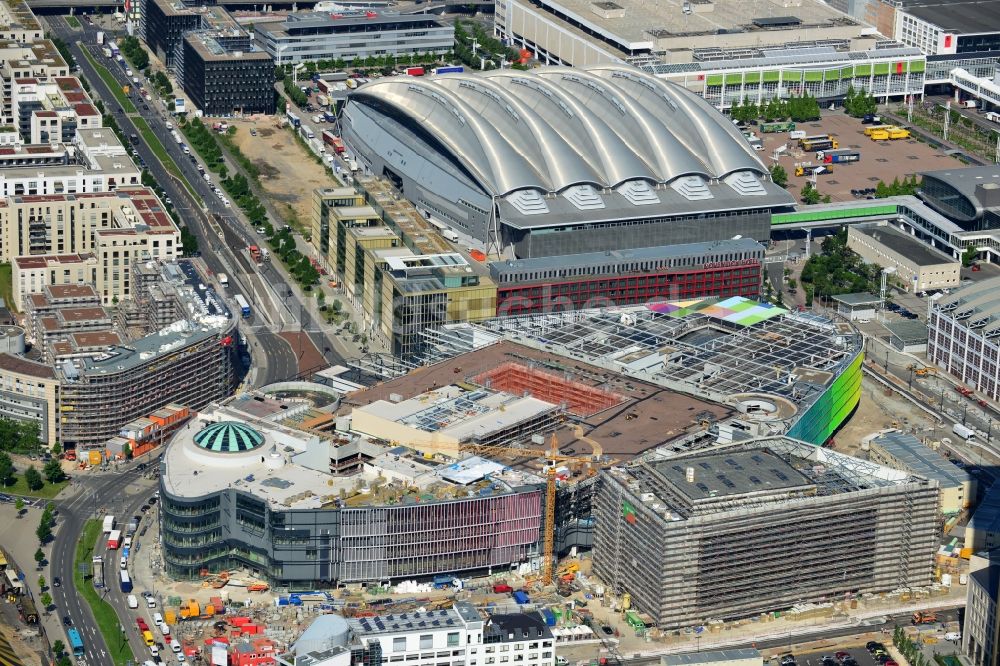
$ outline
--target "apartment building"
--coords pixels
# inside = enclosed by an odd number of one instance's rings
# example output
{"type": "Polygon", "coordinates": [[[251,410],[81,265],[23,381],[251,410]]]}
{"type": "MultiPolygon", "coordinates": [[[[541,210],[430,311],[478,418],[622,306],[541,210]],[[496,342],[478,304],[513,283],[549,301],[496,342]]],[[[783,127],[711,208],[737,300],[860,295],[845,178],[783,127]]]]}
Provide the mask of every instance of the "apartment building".
{"type": "Polygon", "coordinates": [[[96,255],[89,253],[75,254],[15,257],[12,262],[12,288],[15,308],[24,312],[28,295],[41,292],[50,286],[73,285],[97,285],[99,263],[96,255]]]}

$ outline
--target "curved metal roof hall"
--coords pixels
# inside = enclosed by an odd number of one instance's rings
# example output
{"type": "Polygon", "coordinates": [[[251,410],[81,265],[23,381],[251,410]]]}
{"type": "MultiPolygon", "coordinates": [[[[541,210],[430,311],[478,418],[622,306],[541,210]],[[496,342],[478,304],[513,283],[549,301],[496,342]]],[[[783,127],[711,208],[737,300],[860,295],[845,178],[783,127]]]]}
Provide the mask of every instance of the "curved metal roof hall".
{"type": "Polygon", "coordinates": [[[624,65],[602,65],[585,68],[545,67],[529,71],[501,70],[471,74],[449,74],[425,78],[395,77],[372,82],[352,94],[350,99],[407,120],[426,131],[493,196],[503,196],[524,188],[557,193],[577,184],[612,189],[628,181],[641,180],[659,185],[688,175],[717,180],[737,172],[750,172],[764,177],[768,170],[736,127],[705,100],[679,86],[624,65]]]}

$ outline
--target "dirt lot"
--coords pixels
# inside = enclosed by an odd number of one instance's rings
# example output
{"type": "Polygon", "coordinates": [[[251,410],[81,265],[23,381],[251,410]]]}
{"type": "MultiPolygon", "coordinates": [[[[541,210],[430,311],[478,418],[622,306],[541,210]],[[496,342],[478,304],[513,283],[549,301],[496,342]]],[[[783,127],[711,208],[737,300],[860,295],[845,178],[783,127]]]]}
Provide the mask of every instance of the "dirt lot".
{"type": "Polygon", "coordinates": [[[843,425],[835,437],[836,443],[835,451],[852,455],[860,455],[860,439],[883,428],[892,427],[895,421],[901,430],[909,431],[914,428],[919,432],[933,425],[933,420],[897,394],[886,395],[883,387],[867,377],[862,382],[862,396],[858,407],[847,423],[843,425]]]}
{"type": "Polygon", "coordinates": [[[332,181],[322,166],[296,142],[290,132],[279,127],[275,117],[266,117],[259,120],[226,120],[238,129],[234,140],[239,149],[260,169],[260,181],[274,204],[287,221],[301,231],[309,227],[313,191],[317,188],[332,185],[332,181]],[[250,128],[256,128],[257,136],[250,136],[250,128]]]}
{"type": "MultiPolygon", "coordinates": [[[[838,111],[825,114],[821,121],[799,124],[797,128],[810,135],[828,133],[838,140],[840,149],[858,149],[861,153],[861,160],[855,163],[833,166],[833,173],[818,176],[817,187],[822,194],[829,194],[833,201],[850,201],[856,199],[851,193],[852,189],[874,188],[880,179],[889,183],[897,176],[901,179],[917,172],[960,167],[963,163],[915,139],[875,142],[863,134],[864,127],[859,119],[849,117],[838,111]]],[[[794,172],[796,163],[819,164],[814,153],[803,153],[786,133],[762,134],[755,127],[755,132],[762,138],[765,149],[760,155],[768,165],[775,163],[772,158],[774,150],[783,144],[788,144],[788,152],[780,155],[778,161],[789,174],[789,190],[798,197],[798,191],[806,182],[806,177],[795,177],[794,172]]]]}

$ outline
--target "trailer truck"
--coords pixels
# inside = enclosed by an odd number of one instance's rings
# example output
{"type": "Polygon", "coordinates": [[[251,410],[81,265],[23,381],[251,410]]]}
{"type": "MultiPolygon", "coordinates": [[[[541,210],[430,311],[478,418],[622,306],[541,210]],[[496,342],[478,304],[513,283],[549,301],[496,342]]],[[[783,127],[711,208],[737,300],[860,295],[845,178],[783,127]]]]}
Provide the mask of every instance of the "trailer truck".
{"type": "Polygon", "coordinates": [[[796,128],[796,123],[789,121],[785,121],[783,122],[765,122],[760,124],[759,128],[762,133],[773,133],[789,131],[794,131],[796,128]]]}
{"type": "Polygon", "coordinates": [[[807,152],[816,152],[839,148],[839,143],[834,139],[827,137],[827,138],[808,140],[803,140],[801,144],[802,149],[807,152]]]}
{"type": "Polygon", "coordinates": [[[117,549],[120,547],[122,539],[122,534],[120,530],[114,530],[110,532],[107,541],[107,548],[113,550],[117,549]]]}
{"type": "Polygon", "coordinates": [[[222,273],[217,273],[217,279],[219,283],[222,287],[228,287],[228,278],[226,274],[222,273]]]}
{"type": "Polygon", "coordinates": [[[99,556],[94,556],[92,559],[92,583],[95,588],[103,588],[105,583],[104,582],[103,557],[99,556]]]}
{"type": "Polygon", "coordinates": [[[103,526],[102,533],[107,534],[111,532],[114,528],[115,524],[115,517],[112,515],[106,515],[103,520],[103,526]]]}
{"type": "Polygon", "coordinates": [[[832,164],[856,162],[860,160],[860,155],[859,151],[847,149],[841,149],[839,150],[833,150],[821,151],[817,153],[817,159],[822,161],[825,164],[832,164]]]}

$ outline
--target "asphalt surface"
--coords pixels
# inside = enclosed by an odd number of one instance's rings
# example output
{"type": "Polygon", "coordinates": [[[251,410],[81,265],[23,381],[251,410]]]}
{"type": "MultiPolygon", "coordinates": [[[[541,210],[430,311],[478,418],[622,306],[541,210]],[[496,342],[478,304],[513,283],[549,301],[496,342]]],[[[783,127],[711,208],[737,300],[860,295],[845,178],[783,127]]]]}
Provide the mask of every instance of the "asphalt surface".
{"type": "MultiPolygon", "coordinates": [[[[116,473],[77,476],[72,485],[75,492],[68,498],[58,502],[57,528],[49,560],[49,578],[60,577],[64,584],[51,589],[56,614],[61,618],[67,615],[80,633],[86,649],[86,662],[94,664],[111,664],[108,648],[98,628],[90,608],[74,591],[73,580],[75,552],[85,521],[98,516],[97,511],[104,506],[111,514],[120,507],[120,516],[135,514],[142,503],[154,490],[154,483],[143,478],[136,468],[139,463],[135,462],[116,473]],[[143,491],[130,496],[123,490],[127,488],[143,491]]],[[[115,597],[120,595],[117,585],[117,562],[105,564],[105,574],[107,598],[118,609],[115,597]]],[[[137,659],[149,654],[144,644],[126,633],[137,659]]]]}
{"type": "Polygon", "coordinates": [[[67,42],[82,74],[111,113],[126,136],[136,135],[139,141],[132,144],[149,171],[171,199],[178,214],[198,240],[202,259],[212,274],[225,273],[230,279],[229,299],[236,293],[242,293],[251,305],[253,314],[240,328],[250,328],[258,344],[253,346],[252,353],[260,369],[255,385],[261,385],[297,377],[299,373],[297,353],[288,342],[276,334],[282,330],[303,330],[332,364],[342,361],[333,343],[303,306],[297,288],[291,288],[284,274],[268,263],[259,268],[250,259],[246,249],[249,244],[261,244],[265,241],[248,226],[237,208],[224,206],[197,168],[197,159],[185,154],[172,137],[161,101],[155,97],[149,101],[141,98],[137,88],[126,75],[124,66],[104,56],[96,41],[97,28],[88,22],[81,20],[82,30],[71,29],[63,17],[46,17],[50,32],[67,42]],[[131,98],[136,107],[198,196],[197,201],[160,163],[134,124],[132,115],[123,112],[110,89],[82,53],[84,47],[97,62],[107,68],[122,86],[129,85],[132,89],[131,98]],[[268,289],[275,297],[273,301],[265,296],[268,289]]]}

